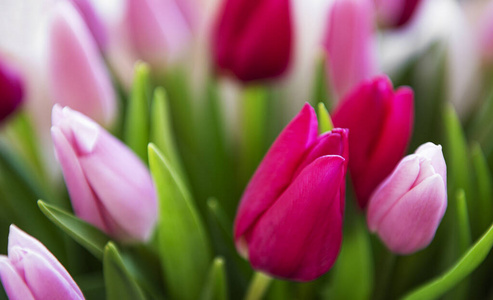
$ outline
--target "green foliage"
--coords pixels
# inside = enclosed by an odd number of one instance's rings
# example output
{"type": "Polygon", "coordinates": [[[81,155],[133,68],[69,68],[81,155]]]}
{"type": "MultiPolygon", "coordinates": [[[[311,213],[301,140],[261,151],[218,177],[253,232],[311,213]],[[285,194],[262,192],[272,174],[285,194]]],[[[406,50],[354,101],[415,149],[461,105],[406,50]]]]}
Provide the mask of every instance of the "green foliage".
{"type": "Polygon", "coordinates": [[[201,295],[200,300],[228,300],[227,281],[226,271],[224,266],[225,262],[221,257],[217,257],[213,260],[211,268],[209,272],[207,280],[201,295]]]}

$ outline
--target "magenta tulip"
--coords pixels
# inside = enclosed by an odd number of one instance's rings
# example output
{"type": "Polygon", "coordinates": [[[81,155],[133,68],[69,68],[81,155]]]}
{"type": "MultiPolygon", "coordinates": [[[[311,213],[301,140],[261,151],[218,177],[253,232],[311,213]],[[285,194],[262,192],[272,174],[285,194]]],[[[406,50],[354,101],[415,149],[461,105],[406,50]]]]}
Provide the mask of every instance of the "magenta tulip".
{"type": "Polygon", "coordinates": [[[402,159],[393,172],[378,188],[373,194],[369,203],[367,218],[368,225],[370,230],[377,233],[388,248],[395,253],[402,254],[411,254],[426,247],[432,240],[439,224],[445,212],[447,205],[446,178],[446,166],[440,146],[430,143],[426,143],[418,148],[415,153],[402,159]]]}
{"type": "Polygon", "coordinates": [[[62,1],[58,3],[55,9],[53,19],[50,25],[49,52],[49,82],[54,102],[64,106],[69,106],[89,116],[105,126],[111,125],[116,116],[116,97],[112,85],[111,79],[95,42],[79,13],[69,2],[62,1]]]}
{"type": "Polygon", "coordinates": [[[248,258],[254,268],[278,277],[301,281],[313,280],[328,271],[336,260],[341,246],[345,191],[345,178],[347,159],[347,129],[336,129],[318,136],[318,122],[313,108],[307,103],[302,110],[287,126],[273,144],[250,181],[242,197],[235,221],[234,238],[238,251],[248,258]]]}
{"type": "Polygon", "coordinates": [[[7,118],[10,115],[20,106],[23,101],[24,95],[23,82],[20,73],[6,62],[0,58],[0,122],[7,118]]]}
{"type": "Polygon", "coordinates": [[[411,136],[413,124],[413,91],[407,87],[400,88],[394,92],[391,81],[383,75],[370,80],[364,81],[347,96],[342,101],[335,111],[332,119],[335,126],[349,129],[349,169],[360,207],[364,209],[372,192],[392,171],[404,154],[411,136]]]}
{"type": "Polygon", "coordinates": [[[81,114],[66,107],[62,109],[57,104],[53,109],[51,131],[56,154],[61,166],[75,213],[82,219],[94,225],[115,238],[125,241],[146,241],[150,238],[157,219],[157,204],[156,195],[149,171],[141,161],[131,150],[93,121],[81,114]]]}
{"type": "Polygon", "coordinates": [[[0,277],[4,288],[10,300],[26,300],[71,299],[84,299],[82,292],[66,270],[41,242],[11,224],[8,243],[8,256],[0,255],[0,277]]]}
{"type": "Polygon", "coordinates": [[[324,47],[327,54],[327,68],[329,83],[335,97],[339,99],[343,97],[364,79],[367,79],[376,73],[376,62],[374,38],[374,17],[373,6],[370,0],[336,0],[332,5],[329,12],[328,23],[324,39],[324,47]]]}
{"type": "Polygon", "coordinates": [[[405,26],[413,17],[416,13],[418,9],[423,1],[421,0],[374,0],[378,16],[379,21],[383,26],[395,28],[405,26]]]}
{"type": "Polygon", "coordinates": [[[287,70],[292,52],[292,38],[293,40],[291,13],[291,5],[289,0],[225,0],[215,28],[213,40],[213,52],[216,65],[219,70],[226,73],[231,73],[240,80],[245,82],[273,78],[280,76],[287,70]]]}

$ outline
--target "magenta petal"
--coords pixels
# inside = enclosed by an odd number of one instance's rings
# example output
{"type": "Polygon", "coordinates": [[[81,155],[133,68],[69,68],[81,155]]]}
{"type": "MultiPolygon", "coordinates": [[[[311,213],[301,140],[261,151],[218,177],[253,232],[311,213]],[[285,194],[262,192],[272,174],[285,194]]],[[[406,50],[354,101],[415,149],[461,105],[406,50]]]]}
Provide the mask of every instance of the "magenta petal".
{"type": "Polygon", "coordinates": [[[433,238],[447,206],[445,186],[443,181],[439,174],[435,174],[425,180],[402,197],[394,206],[385,217],[377,229],[379,235],[392,252],[403,254],[407,254],[412,253],[425,247],[430,243],[433,238]]]}
{"type": "Polygon", "coordinates": [[[298,166],[303,158],[305,152],[317,138],[318,124],[314,109],[307,103],[301,111],[286,127],[280,134],[263,159],[249,183],[244,193],[239,206],[235,222],[234,236],[236,240],[243,235],[248,228],[255,222],[258,217],[264,213],[289,185],[298,166]]]}
{"type": "Polygon", "coordinates": [[[245,236],[248,245],[250,262],[254,268],[259,269],[272,275],[302,281],[308,281],[316,278],[331,268],[339,252],[342,238],[342,216],[340,207],[341,203],[339,198],[340,188],[345,176],[344,158],[338,156],[325,156],[319,158],[304,169],[301,173],[279,198],[262,216],[251,230],[245,236]]]}
{"type": "Polygon", "coordinates": [[[7,295],[10,300],[35,300],[35,299],[28,287],[24,281],[10,261],[7,257],[2,255],[0,258],[0,276],[2,283],[4,289],[7,295]]]}
{"type": "Polygon", "coordinates": [[[8,64],[0,57],[0,122],[6,118],[14,112],[21,104],[24,99],[24,84],[20,72],[8,64]]]}

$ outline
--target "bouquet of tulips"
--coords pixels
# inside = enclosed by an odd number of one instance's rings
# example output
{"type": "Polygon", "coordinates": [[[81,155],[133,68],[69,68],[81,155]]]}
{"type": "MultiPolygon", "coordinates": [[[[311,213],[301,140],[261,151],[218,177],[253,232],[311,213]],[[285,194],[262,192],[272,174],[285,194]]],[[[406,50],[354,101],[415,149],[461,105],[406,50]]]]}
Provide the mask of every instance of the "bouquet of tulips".
{"type": "Polygon", "coordinates": [[[131,0],[109,1],[73,0],[3,0],[0,7],[0,249],[0,299],[176,299],[180,300],[245,299],[489,299],[493,297],[493,129],[493,1],[417,0],[131,0]]]}

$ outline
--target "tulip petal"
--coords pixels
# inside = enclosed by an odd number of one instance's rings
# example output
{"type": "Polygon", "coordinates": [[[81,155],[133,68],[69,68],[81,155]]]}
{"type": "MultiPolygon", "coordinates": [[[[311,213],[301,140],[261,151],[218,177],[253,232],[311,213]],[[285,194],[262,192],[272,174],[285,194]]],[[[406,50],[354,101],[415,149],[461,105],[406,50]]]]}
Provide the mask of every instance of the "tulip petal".
{"type": "Polygon", "coordinates": [[[317,138],[318,124],[314,109],[308,104],[305,105],[301,111],[286,127],[278,137],[265,156],[249,183],[244,193],[239,206],[235,223],[234,235],[236,242],[245,232],[272,204],[283,192],[290,183],[298,166],[302,160],[305,152],[317,138]]]}
{"type": "Polygon", "coordinates": [[[342,216],[340,206],[341,202],[338,197],[340,193],[340,186],[343,182],[345,173],[345,160],[340,156],[325,156],[319,158],[306,167],[272,206],[258,220],[254,227],[246,233],[245,237],[248,244],[250,261],[253,267],[273,275],[302,281],[313,280],[331,268],[339,252],[342,239],[342,216]]]}
{"type": "Polygon", "coordinates": [[[401,254],[407,254],[412,253],[425,247],[430,243],[433,238],[447,206],[445,185],[439,174],[435,174],[425,180],[402,197],[392,208],[382,220],[377,229],[380,237],[391,251],[401,254]]]}
{"type": "Polygon", "coordinates": [[[375,190],[369,202],[367,214],[367,221],[370,231],[375,232],[381,223],[382,219],[389,211],[396,202],[410,190],[418,177],[420,168],[419,159],[418,155],[409,155],[404,158],[395,169],[393,173],[375,190]]]}
{"type": "Polygon", "coordinates": [[[2,283],[4,289],[7,295],[10,300],[26,300],[35,299],[28,287],[21,276],[17,272],[15,268],[7,257],[2,255],[0,258],[0,276],[2,283]]]}
{"type": "Polygon", "coordinates": [[[446,164],[443,156],[442,149],[441,145],[436,145],[430,142],[429,142],[420,146],[415,152],[416,154],[424,157],[430,160],[432,165],[435,170],[443,179],[446,185],[446,177],[447,179],[446,170],[446,164]]]}

